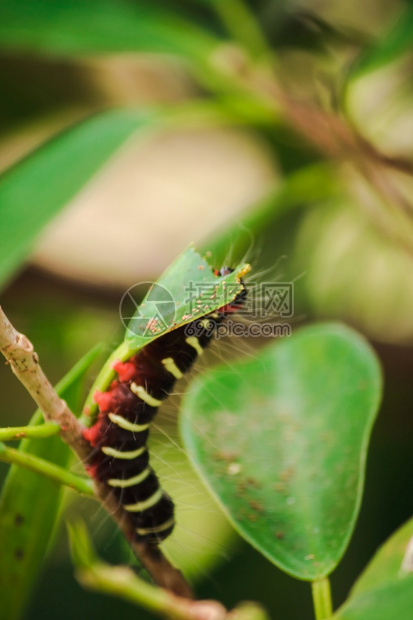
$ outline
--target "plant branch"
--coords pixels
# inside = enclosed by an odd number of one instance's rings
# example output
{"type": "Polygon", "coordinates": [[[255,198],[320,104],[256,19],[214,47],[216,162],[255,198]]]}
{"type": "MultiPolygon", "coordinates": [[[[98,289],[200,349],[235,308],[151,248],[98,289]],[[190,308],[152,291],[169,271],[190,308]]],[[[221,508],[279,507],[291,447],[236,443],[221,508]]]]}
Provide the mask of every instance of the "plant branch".
{"type": "MultiPolygon", "coordinates": [[[[31,343],[24,335],[17,332],[0,307],[0,351],[6,358],[14,374],[25,387],[42,411],[46,421],[59,424],[61,437],[77,455],[82,463],[87,463],[90,455],[90,445],[83,437],[82,432],[84,427],[70,410],[64,400],[60,399],[39,365],[39,361],[31,343]]],[[[169,589],[176,594],[185,597],[192,597],[191,589],[179,571],[171,565],[157,546],[138,542],[134,539],[134,527],[132,522],[120,505],[117,499],[105,484],[95,481],[94,490],[96,495],[112,518],[116,523],[128,541],[137,558],[159,586],[169,589]]]]}
{"type": "Polygon", "coordinates": [[[66,402],[59,397],[40,367],[38,358],[30,341],[22,334],[16,331],[0,307],[0,350],[7,360],[14,374],[25,387],[43,413],[46,422],[53,422],[59,424],[61,437],[76,453],[83,462],[87,458],[90,450],[88,443],[82,438],[82,431],[83,427],[67,406],[66,402]]]}
{"type": "Polygon", "coordinates": [[[53,464],[46,460],[33,455],[22,452],[18,450],[6,447],[3,443],[0,443],[0,461],[21,466],[43,475],[57,483],[65,485],[78,492],[84,495],[94,496],[93,481],[89,478],[82,477],[71,473],[63,468],[53,464]]]}

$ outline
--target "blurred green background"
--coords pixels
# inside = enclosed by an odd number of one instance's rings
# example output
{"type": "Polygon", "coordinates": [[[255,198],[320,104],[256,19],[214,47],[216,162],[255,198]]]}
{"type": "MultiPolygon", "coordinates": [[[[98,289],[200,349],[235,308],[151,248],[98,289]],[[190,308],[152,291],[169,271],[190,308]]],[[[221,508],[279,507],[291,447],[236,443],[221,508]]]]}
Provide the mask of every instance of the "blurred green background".
{"type": "MultiPolygon", "coordinates": [[[[382,409],[373,435],[362,510],[353,541],[332,579],[334,602],[338,606],[377,547],[413,513],[412,474],[413,327],[412,118],[413,9],[409,2],[371,1],[261,1],[247,3],[192,0],[177,2],[103,1],[6,1],[0,7],[0,166],[8,181],[30,152],[74,124],[111,109],[156,113],[157,121],[127,135],[86,181],[53,202],[57,216],[23,240],[21,253],[5,275],[1,303],[14,325],[33,341],[47,375],[55,382],[97,341],[105,341],[108,353],[122,335],[117,306],[123,293],[132,284],[154,278],[192,241],[203,250],[211,249],[214,263],[246,257],[263,280],[295,281],[294,329],[319,318],[344,320],[372,340],[384,367],[385,391],[382,409]]],[[[178,506],[178,528],[169,544],[171,557],[195,579],[198,597],[217,598],[230,607],[242,599],[260,600],[274,617],[311,618],[310,587],[287,577],[235,536],[179,451],[175,420],[179,403],[168,403],[158,420],[152,440],[156,466],[178,506]]],[[[74,579],[64,527],[59,525],[56,544],[39,579],[39,586],[24,619],[45,617],[145,617],[145,613],[119,601],[83,591],[74,579]]],[[[12,209],[24,221],[44,222],[42,195],[56,196],[83,158],[80,140],[72,160],[59,166],[59,142],[52,142],[54,173],[26,186],[19,180],[23,198],[5,193],[5,202],[0,204],[0,228],[12,209]]],[[[86,515],[101,555],[114,562],[132,561],[126,547],[106,517],[94,504],[67,494],[66,511],[86,515]]],[[[0,368],[0,426],[26,424],[34,408],[31,400],[6,368],[0,368]]],[[[210,352],[211,364],[231,348],[223,344],[224,353],[210,352]]],[[[10,239],[20,243],[17,226],[10,239]]]]}

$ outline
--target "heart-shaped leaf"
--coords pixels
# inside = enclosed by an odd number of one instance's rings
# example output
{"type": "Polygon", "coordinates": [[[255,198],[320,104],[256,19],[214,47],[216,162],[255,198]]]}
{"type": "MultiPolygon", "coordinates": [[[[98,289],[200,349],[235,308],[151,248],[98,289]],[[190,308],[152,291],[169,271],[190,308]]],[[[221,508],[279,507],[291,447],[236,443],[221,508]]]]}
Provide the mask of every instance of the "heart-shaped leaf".
{"type": "Polygon", "coordinates": [[[291,338],[266,348],[254,359],[215,369],[193,383],[184,401],[181,427],[184,443],[196,467],[240,534],[274,563],[297,578],[313,580],[329,574],[343,555],[354,527],[362,495],[368,441],[380,400],[381,376],[376,357],[366,342],[346,326],[326,324],[303,329],[291,338]]]}
{"type": "Polygon", "coordinates": [[[342,606],[334,616],[335,620],[411,620],[413,613],[413,519],[411,519],[394,534],[381,548],[356,583],[347,602],[342,606]]]}

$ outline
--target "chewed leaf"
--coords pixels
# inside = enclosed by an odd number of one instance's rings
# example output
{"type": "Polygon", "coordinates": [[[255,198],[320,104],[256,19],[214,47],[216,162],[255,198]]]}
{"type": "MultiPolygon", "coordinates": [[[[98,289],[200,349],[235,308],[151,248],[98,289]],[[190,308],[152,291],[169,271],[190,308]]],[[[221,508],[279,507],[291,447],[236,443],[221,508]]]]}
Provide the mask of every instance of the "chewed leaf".
{"type": "Polygon", "coordinates": [[[215,277],[211,267],[191,246],[176,259],[169,268],[150,289],[143,301],[137,308],[127,327],[125,340],[131,349],[141,348],[164,333],[188,323],[209,313],[231,302],[241,290],[240,277],[248,271],[249,267],[245,265],[240,266],[227,276],[215,277]]]}
{"type": "Polygon", "coordinates": [[[413,602],[413,518],[404,525],[381,547],[356,583],[350,594],[349,598],[334,616],[334,620],[410,620],[412,616],[413,602]]]}
{"type": "Polygon", "coordinates": [[[368,441],[380,400],[381,384],[380,370],[375,355],[365,341],[353,331],[343,326],[326,324],[303,329],[292,338],[267,347],[254,359],[215,369],[193,383],[184,400],[181,426],[184,444],[200,474],[241,535],[279,567],[297,578],[313,580],[329,574],[343,555],[354,527],[362,496],[368,441]]]}

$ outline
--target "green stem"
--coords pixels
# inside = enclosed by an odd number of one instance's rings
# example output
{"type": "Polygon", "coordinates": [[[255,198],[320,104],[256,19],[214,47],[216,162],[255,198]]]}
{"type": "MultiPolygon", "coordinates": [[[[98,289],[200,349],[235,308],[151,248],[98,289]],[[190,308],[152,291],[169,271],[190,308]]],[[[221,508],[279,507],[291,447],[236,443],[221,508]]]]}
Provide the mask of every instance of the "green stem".
{"type": "Polygon", "coordinates": [[[168,591],[162,588],[158,588],[134,576],[129,568],[123,567],[110,567],[102,563],[94,563],[93,565],[77,569],[76,576],[82,585],[93,590],[116,596],[135,604],[141,605],[146,609],[156,614],[164,614],[172,618],[185,618],[186,614],[181,615],[179,607],[174,605],[175,599],[168,591]]]}
{"type": "Polygon", "coordinates": [[[24,453],[20,451],[11,448],[7,448],[4,444],[0,443],[0,461],[9,463],[24,467],[47,477],[57,483],[65,485],[85,495],[94,496],[93,485],[93,480],[81,477],[71,473],[64,469],[36,456],[24,453]]]}
{"type": "Polygon", "coordinates": [[[269,56],[271,52],[259,25],[251,12],[243,0],[214,0],[213,6],[230,35],[246,49],[250,51],[256,56],[269,56]]]}
{"type": "Polygon", "coordinates": [[[129,359],[133,355],[135,351],[129,348],[126,342],[123,342],[110,356],[105,363],[94,382],[86,400],[82,417],[80,418],[80,422],[89,426],[93,423],[95,415],[97,411],[97,405],[94,401],[93,396],[96,390],[103,392],[105,392],[110,384],[116,376],[116,374],[112,367],[112,363],[117,360],[124,361],[129,359]]]}
{"type": "Polygon", "coordinates": [[[220,602],[212,600],[193,600],[173,593],[169,588],[152,585],[136,575],[128,566],[110,566],[97,557],[84,522],[78,520],[67,523],[70,543],[71,556],[76,570],[75,574],[77,579],[82,586],[91,590],[115,596],[138,605],[155,614],[175,620],[198,620],[231,618],[231,620],[269,620],[265,610],[258,604],[251,602],[244,602],[237,606],[232,612],[228,613],[220,602]]]}
{"type": "Polygon", "coordinates": [[[60,430],[59,424],[52,422],[48,422],[37,426],[30,426],[14,427],[0,428],[0,441],[8,441],[26,438],[47,438],[58,434],[60,430]]]}
{"type": "Polygon", "coordinates": [[[87,566],[77,567],[76,576],[79,582],[85,587],[105,594],[109,594],[143,607],[154,614],[174,620],[201,620],[207,618],[226,618],[231,616],[234,620],[269,620],[268,616],[261,606],[252,602],[241,604],[229,614],[219,602],[211,600],[207,601],[195,601],[175,596],[170,591],[152,585],[135,576],[128,567],[115,567],[94,561],[87,566]]]}
{"type": "Polygon", "coordinates": [[[243,602],[233,609],[230,614],[231,620],[269,620],[269,617],[265,609],[259,604],[251,601],[246,601],[248,602],[243,602]]]}
{"type": "Polygon", "coordinates": [[[312,594],[316,620],[325,620],[331,617],[333,612],[332,605],[330,583],[328,577],[325,577],[316,581],[312,582],[312,594]]]}

